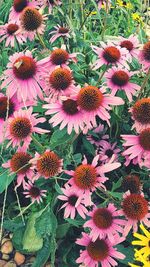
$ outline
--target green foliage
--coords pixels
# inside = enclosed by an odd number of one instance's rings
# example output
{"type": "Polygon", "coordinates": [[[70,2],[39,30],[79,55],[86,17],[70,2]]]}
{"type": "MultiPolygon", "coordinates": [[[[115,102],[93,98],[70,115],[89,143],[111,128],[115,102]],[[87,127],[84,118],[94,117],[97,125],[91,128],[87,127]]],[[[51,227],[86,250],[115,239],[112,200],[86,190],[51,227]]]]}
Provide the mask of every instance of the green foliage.
{"type": "Polygon", "coordinates": [[[0,174],[0,193],[2,193],[14,179],[16,175],[17,174],[12,174],[11,172],[11,175],[7,169],[6,171],[0,174]]]}

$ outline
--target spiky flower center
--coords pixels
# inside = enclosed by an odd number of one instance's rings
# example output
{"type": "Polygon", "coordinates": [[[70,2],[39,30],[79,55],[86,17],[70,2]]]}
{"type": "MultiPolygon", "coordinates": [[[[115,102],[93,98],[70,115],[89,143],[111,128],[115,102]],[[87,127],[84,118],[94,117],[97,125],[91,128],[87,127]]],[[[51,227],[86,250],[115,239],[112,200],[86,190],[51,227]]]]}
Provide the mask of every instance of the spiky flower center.
{"type": "Polygon", "coordinates": [[[143,56],[145,60],[150,61],[150,41],[146,43],[145,43],[143,47],[143,56]]]}
{"type": "Polygon", "coordinates": [[[113,217],[110,211],[106,208],[99,208],[94,212],[93,217],[93,221],[96,226],[101,229],[105,229],[109,228],[112,224],[113,220],[113,217]]]}
{"type": "Polygon", "coordinates": [[[60,160],[58,156],[52,151],[47,151],[43,153],[37,161],[37,170],[40,174],[46,178],[47,178],[51,177],[55,175],[59,172],[60,164],[60,160]]]}
{"type": "Polygon", "coordinates": [[[16,24],[12,24],[14,23],[10,24],[7,26],[7,32],[9,35],[13,35],[19,28],[20,27],[16,24]]]}
{"type": "Polygon", "coordinates": [[[89,111],[93,111],[97,109],[101,106],[103,99],[103,95],[99,89],[97,87],[93,86],[88,86],[81,89],[78,95],[77,102],[80,107],[84,110],[89,111]]]}
{"type": "Polygon", "coordinates": [[[17,172],[19,174],[24,174],[30,169],[31,165],[30,163],[29,165],[29,161],[31,158],[32,157],[28,154],[24,152],[18,152],[16,153],[15,153],[10,161],[10,165],[13,172],[17,172]]]}
{"type": "Polygon", "coordinates": [[[103,52],[103,56],[105,60],[106,60],[108,64],[112,63],[116,63],[120,58],[121,57],[121,53],[120,53],[119,49],[113,46],[109,46],[111,47],[106,47],[103,52]]]}
{"type": "Polygon", "coordinates": [[[59,28],[58,32],[62,34],[65,34],[69,32],[69,29],[65,27],[59,27],[59,28]]]}
{"type": "Polygon", "coordinates": [[[68,202],[71,206],[75,206],[76,203],[78,199],[78,195],[77,197],[74,193],[72,196],[71,194],[68,198],[68,202]]]}
{"type": "Polygon", "coordinates": [[[31,32],[37,30],[41,25],[43,21],[43,17],[42,16],[37,9],[36,9],[32,7],[26,7],[23,11],[21,15],[21,24],[23,28],[27,31],[31,32]]]}
{"type": "Polygon", "coordinates": [[[29,191],[29,195],[34,198],[36,198],[40,196],[40,192],[41,192],[39,188],[35,186],[32,186],[29,191]]]}
{"type": "Polygon", "coordinates": [[[150,123],[150,98],[144,98],[142,99],[141,99],[137,101],[136,102],[133,107],[133,111],[132,109],[134,119],[136,120],[142,124],[146,124],[150,123]]]}
{"type": "Polygon", "coordinates": [[[13,2],[13,6],[16,12],[20,12],[28,5],[28,1],[26,0],[14,0],[13,2]]]}
{"type": "Polygon", "coordinates": [[[101,239],[103,240],[98,239],[94,242],[90,242],[87,247],[87,251],[90,257],[95,261],[100,261],[98,262],[102,261],[108,257],[109,253],[109,247],[105,240],[101,239]]]}
{"type": "Polygon", "coordinates": [[[119,70],[117,71],[113,74],[111,79],[114,84],[121,87],[121,86],[125,86],[128,82],[129,80],[129,76],[126,72],[122,70],[119,70]]]}
{"type": "Polygon", "coordinates": [[[95,186],[97,179],[97,174],[96,170],[92,165],[86,164],[85,165],[81,165],[76,168],[74,174],[74,181],[77,187],[79,187],[81,189],[86,189],[84,190],[89,189],[89,190],[91,189],[95,186]]]}
{"type": "Polygon", "coordinates": [[[10,98],[8,102],[8,98],[6,96],[2,96],[1,98],[0,96],[0,118],[1,118],[5,120],[6,119],[7,111],[8,108],[8,117],[13,114],[13,113],[15,109],[15,105],[10,98]]]}
{"type": "Polygon", "coordinates": [[[122,41],[120,45],[122,48],[126,48],[129,52],[133,50],[133,46],[134,47],[132,42],[128,40],[123,40],[125,41],[122,41]]]}
{"type": "Polygon", "coordinates": [[[134,194],[132,194],[128,196],[123,200],[123,204],[122,207],[125,214],[129,219],[138,220],[140,220],[144,218],[148,212],[148,203],[147,201],[142,195],[133,193],[134,194]]]}
{"type": "Polygon", "coordinates": [[[140,184],[141,186],[139,176],[132,174],[131,174],[125,177],[124,178],[122,182],[122,186],[125,192],[129,190],[130,190],[131,193],[139,193],[140,189],[140,184]]]}
{"type": "Polygon", "coordinates": [[[36,71],[36,63],[33,58],[26,56],[22,56],[20,57],[14,62],[13,66],[13,70],[14,74],[18,79],[25,80],[31,78],[35,75],[36,71]]]}
{"type": "Polygon", "coordinates": [[[65,64],[68,59],[69,59],[69,55],[67,51],[63,49],[57,48],[59,49],[55,49],[51,54],[51,60],[54,65],[58,65],[65,64]]]}
{"type": "Polygon", "coordinates": [[[139,138],[139,142],[143,149],[149,151],[150,151],[150,128],[148,128],[144,130],[140,133],[139,138]]]}
{"type": "Polygon", "coordinates": [[[18,117],[16,118],[15,118],[11,121],[10,126],[10,133],[13,137],[21,140],[24,139],[31,134],[32,127],[31,123],[29,119],[25,117],[18,117]]]}
{"type": "Polygon", "coordinates": [[[50,75],[49,78],[49,82],[52,87],[57,91],[65,90],[71,85],[72,81],[72,75],[70,70],[63,68],[59,68],[55,69],[50,75]]]}
{"type": "Polygon", "coordinates": [[[74,115],[78,113],[78,109],[77,106],[78,108],[77,101],[70,99],[66,99],[68,100],[63,101],[63,109],[66,114],[70,115],[74,115]]]}

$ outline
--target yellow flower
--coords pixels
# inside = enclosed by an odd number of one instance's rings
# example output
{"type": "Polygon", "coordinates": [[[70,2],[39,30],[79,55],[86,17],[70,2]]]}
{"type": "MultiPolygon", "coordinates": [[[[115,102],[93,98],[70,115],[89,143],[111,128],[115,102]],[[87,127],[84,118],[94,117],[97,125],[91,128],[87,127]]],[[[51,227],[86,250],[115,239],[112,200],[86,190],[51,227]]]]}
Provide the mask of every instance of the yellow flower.
{"type": "Polygon", "coordinates": [[[137,238],[140,240],[136,240],[131,243],[134,245],[142,246],[142,247],[139,251],[139,253],[143,254],[143,255],[146,259],[150,254],[150,233],[141,223],[140,227],[142,231],[144,234],[144,235],[137,233],[132,234],[135,235],[133,236],[137,238]]]}
{"type": "Polygon", "coordinates": [[[117,0],[117,5],[121,7],[124,7],[128,9],[132,9],[133,7],[133,6],[129,1],[127,4],[127,1],[117,0]]]}
{"type": "Polygon", "coordinates": [[[142,18],[138,13],[132,13],[132,19],[138,22],[139,23],[143,23],[142,18]]]}
{"type": "MultiPolygon", "coordinates": [[[[149,267],[150,265],[150,258],[148,257],[149,258],[144,258],[143,256],[139,251],[135,250],[135,256],[134,254],[135,258],[135,259],[137,262],[141,262],[143,264],[142,267],[149,267]]],[[[134,267],[139,267],[142,265],[138,265],[129,263],[128,262],[129,266],[134,267]]]]}

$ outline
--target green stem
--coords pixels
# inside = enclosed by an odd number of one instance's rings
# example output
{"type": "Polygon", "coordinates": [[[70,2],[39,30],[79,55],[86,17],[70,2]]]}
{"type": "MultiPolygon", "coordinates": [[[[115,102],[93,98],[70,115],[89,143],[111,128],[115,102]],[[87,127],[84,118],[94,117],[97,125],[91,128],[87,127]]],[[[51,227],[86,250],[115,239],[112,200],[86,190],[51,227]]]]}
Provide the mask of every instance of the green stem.
{"type": "Polygon", "coordinates": [[[47,48],[40,34],[38,32],[36,33],[41,45],[42,45],[45,50],[47,48]]]}
{"type": "Polygon", "coordinates": [[[40,144],[36,138],[32,135],[33,136],[31,136],[34,143],[43,151],[46,149],[43,147],[44,146],[40,144]]]}
{"type": "Polygon", "coordinates": [[[108,68],[108,63],[105,67],[104,71],[102,72],[98,80],[97,85],[98,86],[104,75],[108,68]]]}

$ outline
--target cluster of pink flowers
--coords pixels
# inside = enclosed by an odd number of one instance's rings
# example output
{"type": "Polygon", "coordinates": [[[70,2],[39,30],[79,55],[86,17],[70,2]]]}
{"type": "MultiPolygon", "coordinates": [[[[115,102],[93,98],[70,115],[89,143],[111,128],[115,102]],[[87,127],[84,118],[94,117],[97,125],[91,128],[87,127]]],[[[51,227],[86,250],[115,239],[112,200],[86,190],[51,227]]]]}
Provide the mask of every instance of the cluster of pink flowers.
{"type": "MultiPolygon", "coordinates": [[[[117,146],[117,142],[110,142],[107,132],[111,124],[111,110],[130,102],[130,111],[133,122],[133,129],[137,130],[135,135],[121,135],[124,142],[122,155],[125,159],[125,166],[131,163],[150,168],[150,98],[139,99],[139,94],[141,87],[132,81],[133,76],[139,75],[139,71],[131,71],[130,64],[134,56],[138,58],[144,72],[150,67],[150,42],[145,43],[141,48],[136,36],[132,35],[127,38],[120,37],[118,41],[99,42],[99,46],[91,46],[92,51],[97,54],[97,59],[90,68],[94,71],[105,67],[104,73],[98,81],[81,86],[76,83],[70,64],[78,64],[78,53],[69,53],[65,45],[53,48],[49,55],[39,60],[34,56],[34,51],[27,51],[16,52],[9,57],[7,68],[3,73],[1,86],[3,93],[0,94],[0,125],[1,133],[0,142],[7,142],[7,147],[12,146],[16,151],[10,160],[2,165],[17,175],[17,187],[23,185],[25,196],[39,203],[47,192],[36,185],[36,181],[40,178],[48,179],[53,177],[57,178],[59,174],[64,173],[68,179],[62,188],[62,194],[57,198],[64,202],[60,209],[64,209],[64,217],[73,219],[77,216],[81,216],[85,221],[83,227],[87,229],[82,234],[81,239],[77,239],[76,243],[86,248],[80,254],[77,263],[83,263],[87,266],[98,267],[100,263],[102,267],[117,266],[116,259],[124,259],[124,255],[117,251],[116,245],[124,241],[130,230],[137,231],[138,223],[142,222],[150,228],[150,216],[148,203],[144,196],[141,187],[138,193],[128,190],[123,196],[122,209],[118,209],[112,202],[105,207],[97,207],[92,196],[99,191],[106,192],[106,182],[110,179],[105,175],[121,167],[119,160],[122,148],[117,146]],[[83,161],[69,171],[63,167],[63,161],[56,152],[46,148],[40,153],[30,154],[30,147],[36,136],[43,134],[48,135],[50,131],[43,128],[47,118],[52,129],[58,126],[60,130],[66,128],[69,135],[74,131],[77,135],[81,133],[86,136],[88,141],[95,146],[95,155],[92,160],[83,155],[83,161]],[[43,117],[33,111],[39,100],[42,104],[46,117],[43,117]],[[131,103],[137,96],[135,104],[131,103]]],[[[38,35],[43,35],[45,31],[45,21],[47,17],[43,11],[48,9],[50,13],[55,6],[62,5],[61,1],[22,1],[14,0],[10,13],[8,24],[0,26],[0,42],[6,40],[6,45],[14,46],[16,40],[20,45],[28,40],[33,40],[38,35]]],[[[50,39],[51,45],[58,38],[70,38],[71,34],[70,30],[64,26],[56,25],[50,39]]],[[[106,1],[98,1],[99,9],[103,3],[106,7],[106,1]]]]}

